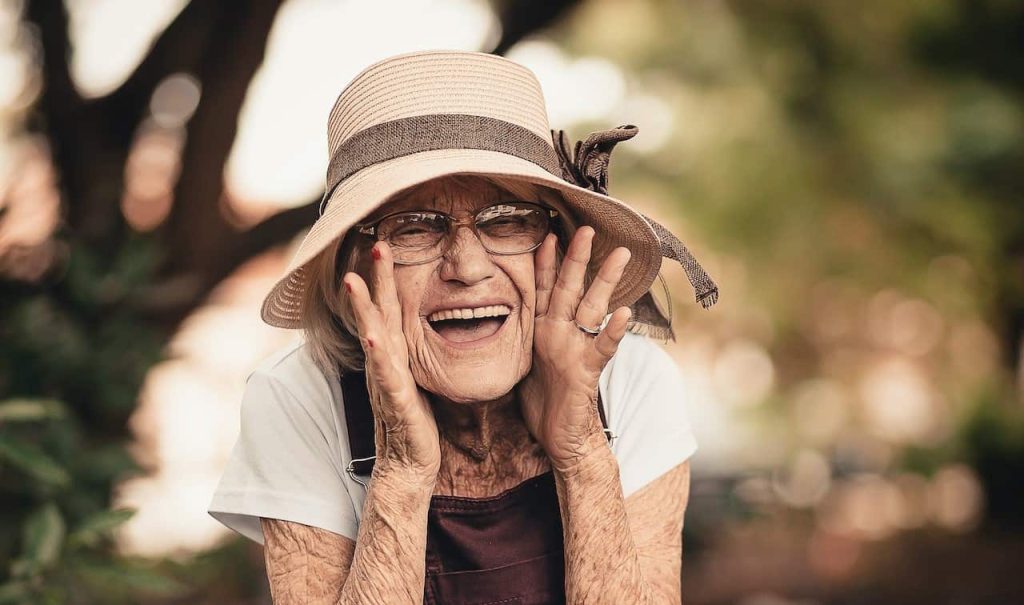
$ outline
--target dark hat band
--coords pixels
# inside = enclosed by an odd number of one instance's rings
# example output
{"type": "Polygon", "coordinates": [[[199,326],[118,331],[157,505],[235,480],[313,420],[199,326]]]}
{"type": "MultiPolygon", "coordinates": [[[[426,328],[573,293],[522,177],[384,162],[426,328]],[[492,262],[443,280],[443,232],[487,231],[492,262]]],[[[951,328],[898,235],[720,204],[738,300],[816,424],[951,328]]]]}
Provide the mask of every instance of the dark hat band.
{"type": "Polygon", "coordinates": [[[322,215],[324,204],[334,190],[346,179],[366,167],[395,158],[420,152],[441,149],[476,149],[494,151],[512,155],[534,163],[555,176],[563,178],[557,154],[550,142],[524,127],[500,119],[470,114],[425,114],[386,121],[366,128],[353,135],[338,147],[332,155],[327,172],[327,187],[320,209],[322,215]]]}

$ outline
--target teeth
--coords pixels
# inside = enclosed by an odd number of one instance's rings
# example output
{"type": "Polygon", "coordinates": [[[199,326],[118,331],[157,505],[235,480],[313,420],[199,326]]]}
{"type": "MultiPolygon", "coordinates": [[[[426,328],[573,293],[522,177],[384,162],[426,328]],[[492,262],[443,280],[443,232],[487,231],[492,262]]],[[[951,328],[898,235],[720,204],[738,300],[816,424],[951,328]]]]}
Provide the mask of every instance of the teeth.
{"type": "Polygon", "coordinates": [[[464,319],[488,317],[499,317],[511,314],[511,308],[505,305],[490,305],[481,307],[471,308],[451,309],[439,311],[430,314],[426,319],[431,322],[452,319],[464,319]]]}

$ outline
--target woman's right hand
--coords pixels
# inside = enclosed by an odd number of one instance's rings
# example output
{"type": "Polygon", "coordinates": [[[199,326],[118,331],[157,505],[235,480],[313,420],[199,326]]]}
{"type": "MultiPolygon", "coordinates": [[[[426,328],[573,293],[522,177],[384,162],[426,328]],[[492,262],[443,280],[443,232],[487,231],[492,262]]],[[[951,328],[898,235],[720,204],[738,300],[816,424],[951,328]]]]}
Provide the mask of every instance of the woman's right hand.
{"type": "Polygon", "coordinates": [[[409,364],[408,346],[402,327],[402,316],[395,286],[393,258],[388,243],[380,241],[372,249],[371,276],[372,294],[366,283],[356,272],[345,273],[342,281],[349,294],[365,356],[367,386],[375,420],[376,459],[373,472],[411,472],[413,477],[433,482],[439,469],[440,455],[438,428],[426,393],[414,381],[409,364]]]}

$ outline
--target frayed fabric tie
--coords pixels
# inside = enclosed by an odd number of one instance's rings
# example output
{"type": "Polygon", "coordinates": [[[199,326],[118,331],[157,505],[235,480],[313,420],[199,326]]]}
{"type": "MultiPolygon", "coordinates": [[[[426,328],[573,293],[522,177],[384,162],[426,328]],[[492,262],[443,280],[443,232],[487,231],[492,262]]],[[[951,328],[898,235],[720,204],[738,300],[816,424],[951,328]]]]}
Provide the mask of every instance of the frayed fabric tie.
{"type": "MultiPolygon", "coordinates": [[[[628,124],[606,130],[593,132],[570,149],[569,140],[564,130],[551,130],[552,139],[564,179],[579,186],[608,196],[608,173],[611,151],[617,143],[631,138],[639,132],[637,126],[628,124]]],[[[648,222],[660,240],[663,256],[674,260],[682,266],[695,292],[695,299],[706,310],[717,302],[719,294],[718,287],[680,240],[666,228],[649,217],[641,214],[648,222]]],[[[652,335],[675,340],[671,330],[671,302],[668,310],[669,316],[665,317],[655,303],[649,291],[634,306],[634,318],[650,327],[645,330],[652,335]]]]}

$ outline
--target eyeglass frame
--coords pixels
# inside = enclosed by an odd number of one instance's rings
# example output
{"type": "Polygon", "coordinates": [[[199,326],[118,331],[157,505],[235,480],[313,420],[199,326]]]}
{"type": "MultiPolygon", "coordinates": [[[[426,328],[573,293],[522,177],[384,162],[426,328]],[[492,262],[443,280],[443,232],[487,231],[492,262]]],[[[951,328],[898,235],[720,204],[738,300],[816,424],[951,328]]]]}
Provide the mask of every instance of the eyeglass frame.
{"type": "Polygon", "coordinates": [[[505,200],[492,203],[479,209],[471,216],[463,218],[456,218],[445,212],[434,210],[404,210],[391,213],[368,223],[359,223],[354,225],[358,233],[362,235],[375,237],[375,241],[383,241],[378,230],[379,224],[385,220],[401,214],[430,212],[443,216],[448,224],[447,233],[441,238],[450,240],[443,248],[442,252],[435,257],[420,261],[410,262],[394,259],[394,263],[408,266],[428,263],[444,256],[450,249],[459,227],[464,225],[469,227],[483,247],[488,253],[501,256],[511,256],[527,253],[537,249],[543,243],[544,238],[529,248],[519,252],[495,252],[490,250],[481,237],[476,224],[478,216],[486,210],[502,204],[518,203],[532,205],[545,212],[548,223],[548,233],[558,230],[558,223],[550,220],[560,216],[559,211],[538,202],[527,200],[505,200]]]}

